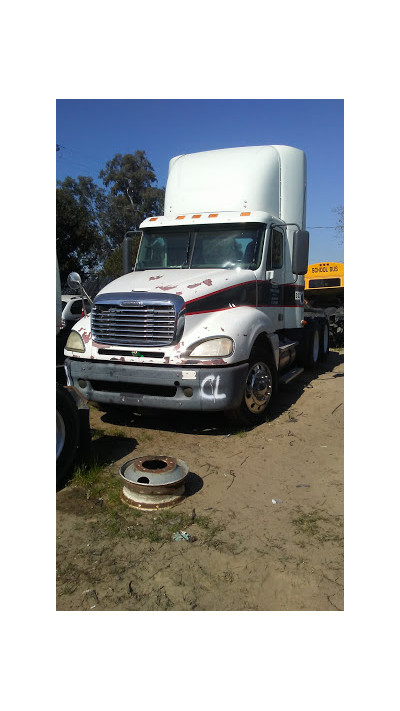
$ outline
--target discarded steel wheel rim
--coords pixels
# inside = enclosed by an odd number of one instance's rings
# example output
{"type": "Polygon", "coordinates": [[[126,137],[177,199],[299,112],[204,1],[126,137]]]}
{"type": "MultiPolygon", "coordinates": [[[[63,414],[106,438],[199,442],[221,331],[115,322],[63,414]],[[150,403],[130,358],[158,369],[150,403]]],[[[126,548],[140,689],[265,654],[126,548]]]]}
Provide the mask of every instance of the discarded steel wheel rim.
{"type": "Polygon", "coordinates": [[[173,506],[182,501],[185,495],[185,482],[189,469],[186,463],[179,459],[160,455],[153,455],[130,460],[124,463],[119,471],[124,484],[121,495],[122,501],[131,507],[142,510],[151,510],[173,506]]]}

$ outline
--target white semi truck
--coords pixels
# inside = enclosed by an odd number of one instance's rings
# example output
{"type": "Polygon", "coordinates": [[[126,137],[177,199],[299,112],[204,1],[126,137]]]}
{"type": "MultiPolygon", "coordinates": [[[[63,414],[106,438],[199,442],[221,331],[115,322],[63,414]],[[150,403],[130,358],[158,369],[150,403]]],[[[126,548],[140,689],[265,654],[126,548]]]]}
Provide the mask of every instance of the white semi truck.
{"type": "Polygon", "coordinates": [[[306,158],[302,150],[286,146],[273,145],[231,148],[177,156],[170,161],[163,216],[148,217],[141,225],[142,235],[134,270],[129,262],[130,234],[124,238],[124,275],[106,286],[95,298],[91,314],[75,324],[67,342],[65,367],[69,384],[90,401],[166,410],[222,411],[245,423],[256,423],[264,417],[279,383],[287,383],[327,354],[329,341],[328,323],[325,317],[304,314],[304,275],[307,271],[309,234],[305,231],[306,197],[306,158]]]}

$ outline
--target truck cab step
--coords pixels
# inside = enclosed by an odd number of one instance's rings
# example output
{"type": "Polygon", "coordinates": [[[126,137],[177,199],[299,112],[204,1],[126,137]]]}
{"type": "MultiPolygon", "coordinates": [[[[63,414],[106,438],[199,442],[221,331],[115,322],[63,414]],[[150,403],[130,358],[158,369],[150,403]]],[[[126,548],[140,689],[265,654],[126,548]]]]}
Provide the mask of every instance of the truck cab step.
{"type": "Polygon", "coordinates": [[[279,377],[279,383],[285,385],[292,381],[294,379],[298,376],[304,371],[304,367],[295,367],[290,370],[279,377]]]}

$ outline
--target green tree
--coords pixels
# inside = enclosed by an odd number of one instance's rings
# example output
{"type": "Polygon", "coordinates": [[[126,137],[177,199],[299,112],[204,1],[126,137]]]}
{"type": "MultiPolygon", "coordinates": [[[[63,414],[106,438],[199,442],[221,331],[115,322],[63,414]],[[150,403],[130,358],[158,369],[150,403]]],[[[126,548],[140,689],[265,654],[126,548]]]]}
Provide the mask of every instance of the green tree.
{"type": "MultiPolygon", "coordinates": [[[[123,256],[122,243],[114,248],[104,261],[101,272],[103,276],[112,276],[115,278],[122,275],[123,267],[123,256]]],[[[140,242],[140,237],[138,236],[132,239],[131,243],[132,264],[136,263],[135,262],[140,242]]]]}
{"type": "Polygon", "coordinates": [[[65,281],[70,271],[80,271],[84,278],[91,272],[99,269],[102,261],[104,246],[104,237],[100,219],[101,213],[100,203],[104,205],[104,196],[94,183],[92,179],[80,177],[76,180],[68,177],[62,182],[58,182],[56,193],[56,224],[57,252],[60,270],[61,282],[65,281]]]}
{"type": "Polygon", "coordinates": [[[122,245],[119,245],[112,250],[112,251],[106,258],[103,263],[101,271],[102,276],[112,276],[115,278],[122,275],[123,269],[122,249],[122,245]]]}
{"type": "Polygon", "coordinates": [[[136,151],[135,154],[116,154],[112,160],[108,161],[104,169],[100,172],[99,177],[109,192],[108,231],[108,237],[113,247],[121,243],[125,234],[129,230],[138,230],[141,222],[148,216],[163,213],[164,189],[155,187],[156,177],[152,166],[148,160],[144,151],[136,151]]]}
{"type": "MultiPolygon", "coordinates": [[[[146,217],[163,212],[164,188],[155,187],[156,177],[153,169],[143,150],[133,154],[117,154],[109,161],[99,175],[103,185],[99,185],[90,177],[81,176],[76,179],[69,177],[57,184],[57,252],[59,261],[61,278],[63,282],[70,271],[82,272],[82,277],[99,274],[117,276],[122,273],[122,253],[121,246],[125,233],[130,230],[138,230],[140,224],[146,217]]],[[[133,259],[136,255],[139,240],[135,239],[132,246],[133,259]]]]}

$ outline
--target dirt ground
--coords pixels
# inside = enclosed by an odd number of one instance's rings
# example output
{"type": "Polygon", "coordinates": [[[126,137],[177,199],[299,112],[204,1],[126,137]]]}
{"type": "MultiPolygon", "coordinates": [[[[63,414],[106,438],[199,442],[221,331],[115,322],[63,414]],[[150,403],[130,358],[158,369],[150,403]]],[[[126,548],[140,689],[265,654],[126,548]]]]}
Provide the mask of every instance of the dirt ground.
{"type": "Polygon", "coordinates": [[[141,416],[128,407],[103,411],[97,406],[90,406],[93,466],[78,468],[70,484],[57,494],[57,610],[228,611],[343,610],[343,482],[344,354],[334,351],[315,371],[306,373],[281,390],[267,421],[251,430],[238,429],[220,416],[163,413],[141,416]],[[189,467],[185,500],[173,508],[156,513],[136,511],[120,501],[122,485],[118,470],[127,459],[151,455],[167,455],[185,460],[189,467]],[[191,540],[173,540],[171,534],[184,529],[191,540]]]}

